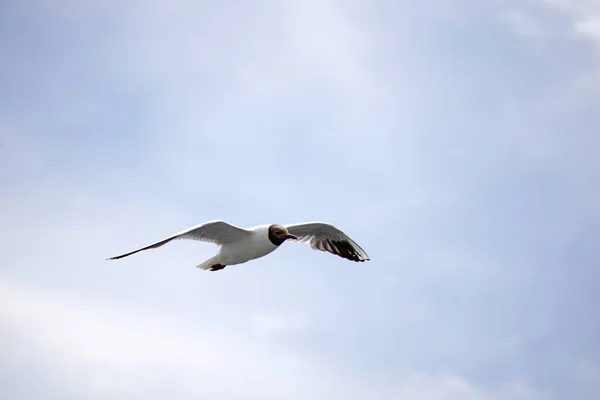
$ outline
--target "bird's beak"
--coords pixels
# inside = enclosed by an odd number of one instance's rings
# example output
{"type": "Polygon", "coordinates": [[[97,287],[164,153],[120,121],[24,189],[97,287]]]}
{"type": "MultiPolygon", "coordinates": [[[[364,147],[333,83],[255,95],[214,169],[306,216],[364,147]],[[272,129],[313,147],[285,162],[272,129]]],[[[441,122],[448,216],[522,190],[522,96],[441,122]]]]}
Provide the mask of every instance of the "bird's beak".
{"type": "Polygon", "coordinates": [[[290,239],[297,240],[299,239],[294,235],[288,233],[285,237],[286,239],[290,239]]]}

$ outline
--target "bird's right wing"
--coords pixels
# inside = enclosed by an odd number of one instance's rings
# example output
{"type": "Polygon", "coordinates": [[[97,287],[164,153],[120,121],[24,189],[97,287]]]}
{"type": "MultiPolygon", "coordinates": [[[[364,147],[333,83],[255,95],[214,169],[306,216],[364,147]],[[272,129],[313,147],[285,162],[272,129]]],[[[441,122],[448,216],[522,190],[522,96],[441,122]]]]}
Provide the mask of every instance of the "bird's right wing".
{"type": "Polygon", "coordinates": [[[324,251],[334,254],[346,259],[358,262],[368,261],[369,257],[365,251],[354,241],[346,234],[334,226],[330,224],[322,222],[308,222],[286,225],[288,232],[293,235],[297,236],[299,241],[308,242],[313,249],[324,251]]]}
{"type": "Polygon", "coordinates": [[[109,258],[109,260],[113,260],[122,258],[131,255],[140,251],[159,247],[173,240],[182,239],[196,240],[221,245],[239,240],[251,235],[251,231],[235,226],[221,220],[211,221],[192,227],[168,237],[164,239],[133,251],[109,258]]]}

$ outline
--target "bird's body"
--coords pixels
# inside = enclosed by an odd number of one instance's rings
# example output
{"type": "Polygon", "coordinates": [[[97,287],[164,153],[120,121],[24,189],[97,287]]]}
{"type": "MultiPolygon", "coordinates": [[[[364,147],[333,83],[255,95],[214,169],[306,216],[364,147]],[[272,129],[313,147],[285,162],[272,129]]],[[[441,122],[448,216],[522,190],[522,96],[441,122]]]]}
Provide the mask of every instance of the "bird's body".
{"type": "Polygon", "coordinates": [[[215,256],[197,266],[201,269],[220,270],[229,265],[238,265],[267,255],[275,250],[284,242],[289,239],[303,241],[308,241],[313,249],[325,251],[353,261],[366,261],[370,258],[356,243],[341,231],[329,224],[318,222],[303,223],[284,226],[277,224],[260,225],[244,229],[230,224],[224,221],[218,220],[204,223],[190,228],[147,246],[108,259],[119,259],[146,249],[157,248],[175,239],[190,239],[213,243],[220,246],[219,250],[215,256]]]}
{"type": "Polygon", "coordinates": [[[225,265],[236,265],[265,256],[277,249],[279,247],[268,239],[268,233],[269,225],[261,225],[247,229],[251,232],[247,239],[225,244],[220,247],[216,256],[220,264],[225,265]]]}

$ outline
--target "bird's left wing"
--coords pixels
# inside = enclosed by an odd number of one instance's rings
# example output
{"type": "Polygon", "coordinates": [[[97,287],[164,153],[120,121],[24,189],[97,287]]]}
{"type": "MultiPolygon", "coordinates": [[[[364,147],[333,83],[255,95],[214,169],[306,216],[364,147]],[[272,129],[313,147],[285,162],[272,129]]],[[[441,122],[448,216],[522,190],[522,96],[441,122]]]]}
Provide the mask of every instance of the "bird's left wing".
{"type": "Polygon", "coordinates": [[[293,224],[285,226],[290,234],[297,236],[299,241],[308,242],[313,249],[324,251],[331,253],[352,261],[361,262],[370,260],[366,252],[346,234],[332,225],[322,222],[308,222],[304,223],[293,224]]]}
{"type": "Polygon", "coordinates": [[[230,224],[221,220],[207,222],[194,226],[154,243],[127,253],[108,258],[113,260],[125,257],[143,250],[160,247],[169,242],[176,239],[188,239],[212,243],[220,245],[240,240],[252,234],[250,231],[230,224]]]}

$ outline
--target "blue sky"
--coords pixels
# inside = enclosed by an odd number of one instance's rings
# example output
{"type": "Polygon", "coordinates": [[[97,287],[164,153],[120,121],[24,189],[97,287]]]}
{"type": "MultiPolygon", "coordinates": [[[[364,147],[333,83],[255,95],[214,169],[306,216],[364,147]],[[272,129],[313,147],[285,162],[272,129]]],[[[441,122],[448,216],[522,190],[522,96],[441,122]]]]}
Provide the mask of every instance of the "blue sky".
{"type": "Polygon", "coordinates": [[[333,399],[595,399],[600,391],[599,303],[600,177],[600,3],[596,0],[423,1],[417,5],[378,1],[197,2],[40,0],[2,2],[0,29],[0,398],[9,400],[104,398],[333,399]],[[210,219],[223,219],[240,226],[325,219],[351,235],[372,256],[370,263],[353,263],[291,242],[262,260],[210,274],[193,267],[213,255],[213,245],[182,241],[111,263],[106,258],[154,241],[190,226],[210,219]]]}

